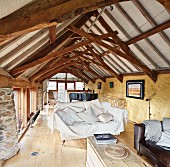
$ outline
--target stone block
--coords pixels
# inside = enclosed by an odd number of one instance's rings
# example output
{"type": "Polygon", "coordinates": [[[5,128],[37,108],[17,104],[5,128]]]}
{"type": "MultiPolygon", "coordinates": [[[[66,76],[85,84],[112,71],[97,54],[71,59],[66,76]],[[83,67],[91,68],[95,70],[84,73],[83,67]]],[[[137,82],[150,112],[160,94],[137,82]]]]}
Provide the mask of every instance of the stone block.
{"type": "Polygon", "coordinates": [[[1,96],[5,95],[5,91],[3,90],[0,91],[0,96],[1,96]]]}
{"type": "Polygon", "coordinates": [[[4,130],[7,129],[7,125],[0,125],[0,130],[4,130]]]}
{"type": "Polygon", "coordinates": [[[0,118],[3,117],[12,117],[13,115],[13,113],[9,111],[2,113],[0,113],[0,118]]]}
{"type": "Polygon", "coordinates": [[[4,147],[7,149],[9,149],[13,147],[16,143],[13,141],[12,142],[8,142],[4,144],[4,147]]]}
{"type": "Polygon", "coordinates": [[[1,129],[0,131],[0,135],[3,135],[3,131],[1,129]]]}
{"type": "Polygon", "coordinates": [[[0,136],[0,141],[1,143],[4,139],[4,137],[2,136],[0,136]]]}
{"type": "Polygon", "coordinates": [[[8,101],[11,100],[11,96],[9,95],[5,95],[4,97],[4,101],[8,101]]]}
{"type": "Polygon", "coordinates": [[[12,129],[10,130],[6,133],[6,137],[9,138],[16,135],[16,129],[12,129]]]}

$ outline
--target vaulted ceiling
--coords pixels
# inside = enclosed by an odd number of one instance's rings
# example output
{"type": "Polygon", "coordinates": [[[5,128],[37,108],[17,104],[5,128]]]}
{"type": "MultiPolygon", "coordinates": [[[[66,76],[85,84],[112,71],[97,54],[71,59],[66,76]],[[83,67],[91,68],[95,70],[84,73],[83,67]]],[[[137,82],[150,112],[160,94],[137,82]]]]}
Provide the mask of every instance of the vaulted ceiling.
{"type": "Polygon", "coordinates": [[[85,0],[37,0],[33,1],[29,0],[14,0],[12,6],[10,6],[8,0],[2,0],[0,7],[0,64],[1,70],[8,72],[12,77],[17,78],[23,77],[32,82],[41,82],[50,78],[57,73],[64,72],[71,73],[85,82],[91,81],[94,82],[98,78],[105,81],[107,77],[116,77],[121,83],[124,75],[133,74],[145,74],[156,83],[158,73],[170,71],[170,15],[169,11],[170,7],[170,2],[166,0],[133,0],[129,1],[121,0],[95,0],[91,1],[85,0]]]}

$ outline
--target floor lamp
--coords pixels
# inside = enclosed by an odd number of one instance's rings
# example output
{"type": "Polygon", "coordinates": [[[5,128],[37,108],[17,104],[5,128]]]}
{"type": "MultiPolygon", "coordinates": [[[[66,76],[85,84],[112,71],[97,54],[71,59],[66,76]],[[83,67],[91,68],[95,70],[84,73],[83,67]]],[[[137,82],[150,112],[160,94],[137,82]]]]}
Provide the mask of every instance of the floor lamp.
{"type": "Polygon", "coordinates": [[[157,94],[155,93],[154,93],[147,99],[145,100],[148,101],[149,101],[149,121],[151,116],[150,106],[150,102],[152,98],[157,94]]]}

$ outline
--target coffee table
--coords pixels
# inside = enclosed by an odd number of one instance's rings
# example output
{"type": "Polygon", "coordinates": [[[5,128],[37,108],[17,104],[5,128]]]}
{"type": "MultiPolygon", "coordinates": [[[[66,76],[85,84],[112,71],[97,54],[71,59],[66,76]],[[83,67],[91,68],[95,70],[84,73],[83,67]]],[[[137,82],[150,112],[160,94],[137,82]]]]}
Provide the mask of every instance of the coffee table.
{"type": "Polygon", "coordinates": [[[86,167],[152,167],[152,165],[151,165],[144,160],[134,152],[131,150],[124,144],[120,141],[118,139],[117,145],[121,146],[127,149],[128,151],[128,157],[123,159],[116,159],[108,156],[105,152],[105,147],[109,145],[101,144],[103,145],[96,144],[95,138],[93,137],[88,137],[87,140],[87,156],[86,167]]]}

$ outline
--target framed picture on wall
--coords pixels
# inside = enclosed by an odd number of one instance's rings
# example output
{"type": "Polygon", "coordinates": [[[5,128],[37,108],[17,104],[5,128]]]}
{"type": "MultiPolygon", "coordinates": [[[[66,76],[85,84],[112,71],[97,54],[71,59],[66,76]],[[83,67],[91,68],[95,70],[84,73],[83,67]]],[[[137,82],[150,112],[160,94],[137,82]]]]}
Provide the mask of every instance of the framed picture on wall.
{"type": "Polygon", "coordinates": [[[144,82],[145,84],[144,80],[130,80],[126,81],[126,97],[140,99],[144,99],[144,82]]]}
{"type": "Polygon", "coordinates": [[[114,82],[109,82],[109,86],[110,88],[114,88],[114,82]]]}
{"type": "Polygon", "coordinates": [[[98,82],[97,85],[97,89],[101,89],[101,82],[98,82]]]}

